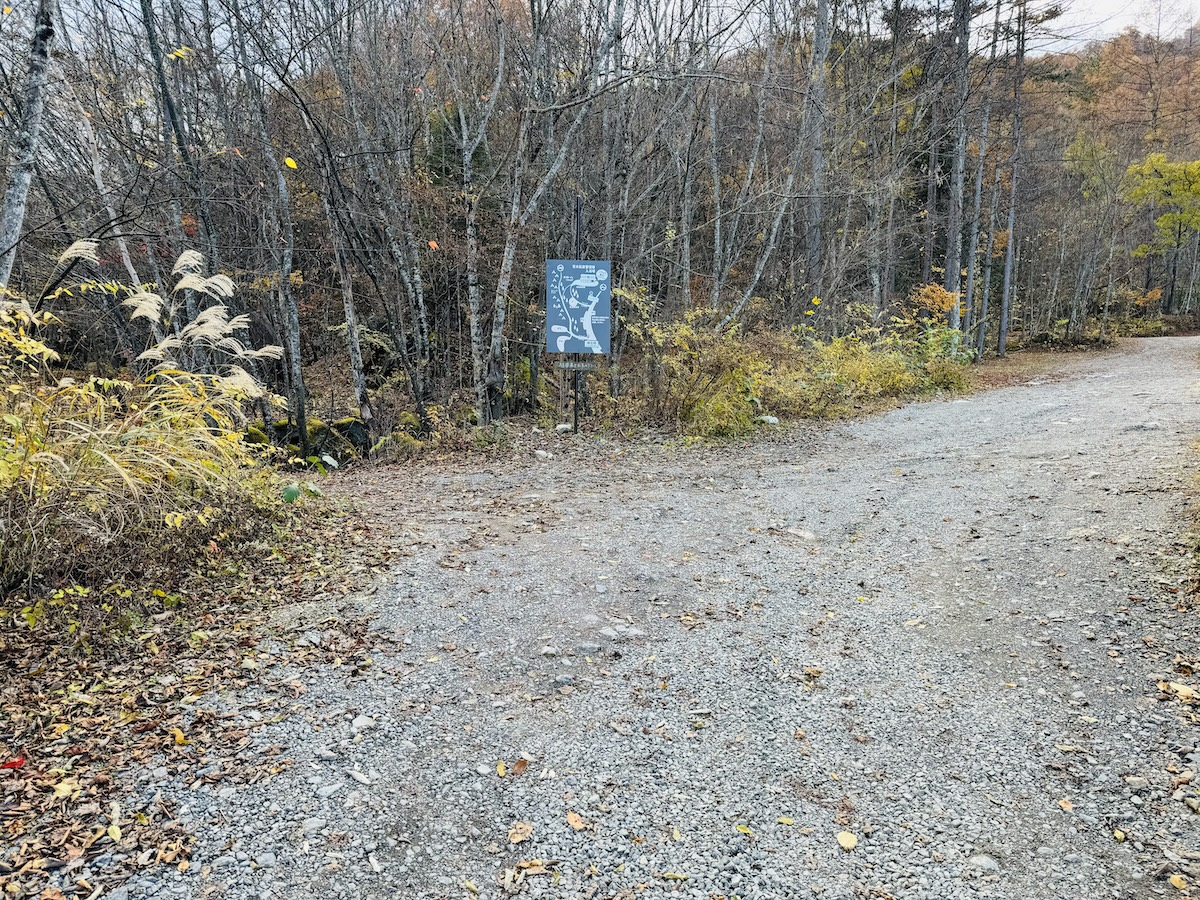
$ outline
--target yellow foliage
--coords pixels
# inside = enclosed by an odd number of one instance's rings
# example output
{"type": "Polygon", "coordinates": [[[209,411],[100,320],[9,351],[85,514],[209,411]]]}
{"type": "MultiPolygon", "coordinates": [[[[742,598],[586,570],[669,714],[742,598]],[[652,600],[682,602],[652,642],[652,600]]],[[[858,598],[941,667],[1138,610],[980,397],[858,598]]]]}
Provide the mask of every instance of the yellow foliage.
{"type": "Polygon", "coordinates": [[[56,376],[49,368],[56,355],[35,334],[50,321],[20,301],[0,300],[0,592],[51,577],[95,581],[133,570],[144,570],[151,562],[189,555],[208,541],[249,526],[280,501],[280,488],[270,467],[263,463],[264,447],[243,441],[247,373],[231,369],[227,375],[199,374],[166,365],[140,381],[56,376]]]}

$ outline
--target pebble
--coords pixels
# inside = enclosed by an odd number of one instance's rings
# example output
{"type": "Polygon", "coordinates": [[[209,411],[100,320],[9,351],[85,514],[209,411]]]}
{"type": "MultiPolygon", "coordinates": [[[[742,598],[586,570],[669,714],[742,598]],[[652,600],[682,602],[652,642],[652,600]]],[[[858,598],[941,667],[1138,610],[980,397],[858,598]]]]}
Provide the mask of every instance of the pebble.
{"type": "MultiPolygon", "coordinates": [[[[1005,392],[975,394],[969,407],[930,402],[836,428],[828,444],[730,445],[686,456],[654,453],[610,466],[611,437],[590,434],[604,472],[509,461],[495,471],[413,471],[412,553],[375,597],[322,603],[320,622],[364,608],[374,617],[360,643],[375,661],[368,675],[312,658],[298,674],[308,690],[280,722],[266,703],[247,747],[207,752],[237,789],[185,787],[198,776],[182,757],[138,788],[143,810],[158,790],[198,838],[194,859],[239,861],[211,874],[226,900],[415,897],[493,895],[516,860],[553,859],[559,877],[525,876],[519,893],[531,900],[641,896],[648,900],[798,900],[890,895],[905,900],[1118,899],[1142,873],[1138,838],[1181,849],[1192,832],[1194,787],[1171,799],[1158,747],[1182,770],[1196,743],[1181,736],[1172,704],[1145,702],[1157,692],[1147,670],[1171,666],[1160,601],[1138,551],[1103,540],[1114,521],[1151,546],[1165,546],[1176,497],[1147,490],[1162,469],[1145,454],[1186,448],[1194,412],[1172,399],[1189,395],[1199,341],[1088,360],[1123,373],[1119,391],[1080,378],[1005,392]],[[442,569],[445,553],[493,517],[492,500],[503,500],[502,539],[463,551],[467,569],[442,569]],[[1171,423],[1171,433],[1110,435],[1126,406],[1171,423]],[[243,764],[275,764],[260,752],[277,745],[296,763],[264,780],[242,778],[243,764]],[[1140,635],[1154,634],[1161,662],[1141,657],[1140,635]],[[1096,529],[1088,540],[1052,540],[1083,524],[1096,529]],[[555,510],[551,517],[525,508],[524,491],[555,510]],[[1173,386],[1148,398],[1128,399],[1145,384],[1173,386]],[[1104,483],[1076,481],[1089,467],[1106,473],[1104,483]],[[520,845],[508,841],[516,822],[532,832],[520,845]],[[849,853],[836,840],[843,829],[860,839],[849,853]],[[1177,366],[1150,364],[1165,352],[1180,353],[1177,366]],[[1079,418],[1070,428],[1048,428],[1056,417],[1079,418]],[[449,642],[460,651],[430,661],[449,642]]],[[[150,900],[197,900],[208,864],[139,872],[129,895],[150,900]]],[[[222,694],[194,706],[236,713],[222,694]]],[[[1133,894],[1161,886],[1147,869],[1133,894]]],[[[1183,638],[1191,633],[1181,617],[1170,625],[1183,638]]],[[[92,883],[109,885],[94,859],[92,883]]],[[[253,685],[238,697],[262,700],[253,685]]]]}

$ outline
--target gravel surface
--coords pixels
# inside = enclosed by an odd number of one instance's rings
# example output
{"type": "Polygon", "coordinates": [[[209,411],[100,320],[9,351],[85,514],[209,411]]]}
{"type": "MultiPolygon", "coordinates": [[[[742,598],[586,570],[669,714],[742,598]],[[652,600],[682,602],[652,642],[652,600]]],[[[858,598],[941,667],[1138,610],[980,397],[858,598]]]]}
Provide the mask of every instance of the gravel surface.
{"type": "Polygon", "coordinates": [[[1121,898],[1181,895],[1167,877],[1200,878],[1200,818],[1196,814],[1196,709],[1158,692],[1160,679],[1196,685],[1172,660],[1197,651],[1197,612],[1186,607],[1184,483],[1196,466],[1190,444],[1200,433],[1196,360],[1200,339],[1131,342],[1120,352],[1069,361],[1065,378],[899,409],[878,417],[746,446],[689,452],[546,434],[547,459],[528,454],[471,472],[469,463],[347,474],[342,487],[388,511],[413,552],[385,590],[351,608],[303,608],[282,623],[286,641],[327,648],[323,664],[282,663],[270,676],[296,694],[283,721],[264,722],[257,695],[206,697],[197,708],[247,720],[252,751],[292,762],[258,783],[182,783],[164,766],[143,779],[200,838],[189,870],[147,873],[108,895],[113,898],[574,898],[1121,898]]]}

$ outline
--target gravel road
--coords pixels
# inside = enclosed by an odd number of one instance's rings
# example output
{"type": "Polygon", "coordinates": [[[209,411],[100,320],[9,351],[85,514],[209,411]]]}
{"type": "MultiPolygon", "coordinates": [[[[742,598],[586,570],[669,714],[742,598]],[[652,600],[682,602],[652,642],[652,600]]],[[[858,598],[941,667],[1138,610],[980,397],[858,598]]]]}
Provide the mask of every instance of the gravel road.
{"type": "Polygon", "coordinates": [[[1055,380],[904,407],[885,415],[741,447],[687,450],[546,435],[553,459],[517,458],[472,471],[467,463],[347,474],[341,487],[389,512],[411,553],[385,589],[351,607],[294,610],[283,624],[287,642],[324,646],[321,664],[281,663],[276,678],[295,692],[284,720],[263,725],[258,694],[206,698],[217,714],[245,718],[256,746],[293,762],[267,781],[184,785],[163,767],[145,780],[200,837],[190,870],[138,877],[109,897],[348,898],[728,898],[1133,898],[1183,895],[1166,878],[1200,881],[1200,816],[1196,816],[1197,709],[1159,692],[1160,679],[1195,685],[1174,659],[1197,653],[1197,610],[1187,610],[1184,485],[1196,469],[1191,443],[1200,433],[1199,339],[1129,342],[1120,352],[1072,359],[1055,380]]]}

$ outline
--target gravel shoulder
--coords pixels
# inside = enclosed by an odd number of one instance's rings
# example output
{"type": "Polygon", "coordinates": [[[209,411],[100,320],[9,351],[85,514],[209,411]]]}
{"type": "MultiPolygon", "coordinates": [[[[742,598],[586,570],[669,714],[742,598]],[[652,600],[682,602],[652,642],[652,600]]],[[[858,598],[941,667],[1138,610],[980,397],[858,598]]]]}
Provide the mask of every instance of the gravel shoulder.
{"type": "Polygon", "coordinates": [[[1186,498],[1200,426],[1199,338],[1131,342],[1121,352],[1069,361],[1065,378],[900,408],[885,415],[742,447],[683,451],[561,436],[551,458],[375,470],[345,476],[339,488],[386,514],[408,555],[385,588],[351,606],[313,605],[280,616],[281,640],[322,650],[310,665],[282,662],[268,680],[291,690],[282,720],[263,721],[260,692],[206,698],[198,705],[251,728],[253,749],[290,762],[259,782],[182,781],[166,766],[142,779],[199,838],[190,869],[140,876],[111,896],[269,898],[735,898],[1138,898],[1180,893],[1166,878],[1200,881],[1200,817],[1196,816],[1197,708],[1158,690],[1160,680],[1196,686],[1181,662],[1200,651],[1188,587],[1186,498]]]}

